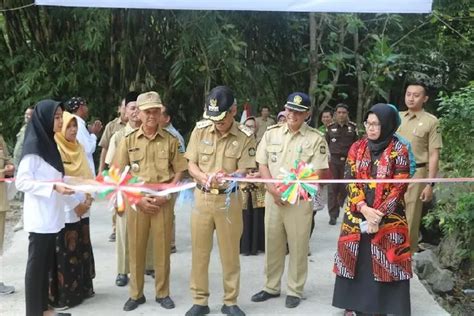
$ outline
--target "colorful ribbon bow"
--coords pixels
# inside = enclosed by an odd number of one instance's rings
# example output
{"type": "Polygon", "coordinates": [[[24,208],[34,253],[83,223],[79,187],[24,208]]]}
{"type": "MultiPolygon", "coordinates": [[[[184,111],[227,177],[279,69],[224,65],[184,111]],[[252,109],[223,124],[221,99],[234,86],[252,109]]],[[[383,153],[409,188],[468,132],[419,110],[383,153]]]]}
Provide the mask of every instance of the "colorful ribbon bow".
{"type": "Polygon", "coordinates": [[[298,182],[298,180],[315,180],[319,179],[315,172],[312,165],[300,160],[296,160],[294,164],[294,168],[291,168],[289,172],[285,170],[281,170],[283,174],[282,179],[282,183],[277,185],[277,189],[282,193],[281,200],[287,201],[291,204],[295,204],[300,199],[305,201],[309,201],[317,194],[319,186],[317,184],[298,182]]]}
{"type": "Polygon", "coordinates": [[[134,208],[137,203],[139,202],[143,195],[143,194],[138,187],[137,190],[131,190],[130,186],[140,186],[144,183],[135,176],[133,176],[129,173],[130,167],[126,166],[124,170],[120,173],[119,169],[113,166],[109,170],[105,170],[101,175],[97,177],[97,181],[107,185],[112,185],[114,188],[109,188],[97,194],[99,198],[106,198],[111,201],[118,212],[123,212],[125,209],[125,201],[127,200],[130,205],[134,208]]]}

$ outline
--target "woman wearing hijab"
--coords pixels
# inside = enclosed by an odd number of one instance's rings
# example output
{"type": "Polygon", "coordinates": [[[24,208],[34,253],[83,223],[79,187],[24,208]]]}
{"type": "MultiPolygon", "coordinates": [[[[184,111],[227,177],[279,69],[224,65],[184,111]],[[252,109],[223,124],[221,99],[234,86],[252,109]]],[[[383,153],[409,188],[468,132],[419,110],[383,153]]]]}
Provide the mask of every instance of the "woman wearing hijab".
{"type": "Polygon", "coordinates": [[[64,174],[63,164],[58,149],[54,140],[54,132],[60,132],[62,125],[62,105],[58,102],[51,100],[43,100],[36,105],[32,119],[26,130],[23,151],[16,179],[16,185],[19,190],[25,193],[24,202],[24,230],[29,232],[28,258],[25,277],[26,316],[55,315],[54,311],[48,309],[48,275],[54,256],[55,239],[58,232],[64,227],[65,221],[64,207],[71,201],[63,195],[70,195],[75,192],[60,184],[64,174]]]}
{"type": "MultiPolygon", "coordinates": [[[[57,309],[64,309],[75,306],[81,303],[87,296],[88,291],[84,291],[84,281],[87,275],[84,275],[84,263],[82,247],[82,233],[81,220],[88,212],[90,208],[92,200],[91,195],[76,192],[72,197],[75,201],[77,206],[73,208],[66,206],[65,211],[65,226],[57,235],[56,240],[54,269],[51,276],[49,289],[50,291],[50,304],[57,309]]],[[[62,160],[66,176],[71,176],[89,179],[93,178],[86,155],[82,146],[78,143],[76,138],[78,129],[77,120],[73,115],[67,112],[63,112],[63,124],[61,132],[56,132],[54,137],[56,141],[62,160]]]]}
{"type": "MultiPolygon", "coordinates": [[[[264,238],[265,232],[264,226],[265,204],[265,190],[264,185],[257,183],[245,183],[240,186],[242,192],[243,204],[243,231],[240,244],[240,253],[246,255],[256,255],[260,252],[265,252],[265,242],[264,238]]],[[[253,131],[255,136],[256,136],[258,128],[255,117],[251,116],[244,121],[244,125],[253,131]]],[[[255,170],[248,175],[252,177],[260,177],[259,171],[255,170]]]]}
{"type": "MultiPolygon", "coordinates": [[[[348,184],[348,198],[335,258],[334,271],[337,275],[334,289],[333,306],[345,309],[345,315],[410,315],[410,303],[409,280],[412,276],[412,270],[407,221],[405,215],[403,197],[408,184],[404,183],[355,183],[348,184]]],[[[394,134],[399,125],[398,112],[395,108],[386,104],[375,104],[366,115],[364,124],[368,135],[353,144],[349,151],[346,164],[345,179],[405,179],[410,177],[410,163],[408,146],[394,134]]]]}

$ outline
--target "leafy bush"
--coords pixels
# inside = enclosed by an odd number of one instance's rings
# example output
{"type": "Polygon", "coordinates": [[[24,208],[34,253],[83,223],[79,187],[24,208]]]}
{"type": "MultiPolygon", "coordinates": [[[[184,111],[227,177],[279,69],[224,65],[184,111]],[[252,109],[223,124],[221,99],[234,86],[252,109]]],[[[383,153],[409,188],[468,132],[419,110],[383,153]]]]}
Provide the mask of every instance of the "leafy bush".
{"type": "MultiPolygon", "coordinates": [[[[439,97],[440,105],[439,109],[442,114],[440,118],[444,144],[441,154],[441,171],[445,177],[474,177],[474,82],[471,82],[468,86],[457,91],[450,96],[441,92],[439,97]]],[[[438,198],[438,203],[435,209],[424,218],[425,224],[429,226],[439,225],[445,237],[454,237],[460,242],[461,248],[457,253],[464,259],[474,259],[473,243],[474,211],[474,202],[473,185],[464,183],[458,183],[451,186],[445,185],[439,186],[437,194],[438,198]]]]}

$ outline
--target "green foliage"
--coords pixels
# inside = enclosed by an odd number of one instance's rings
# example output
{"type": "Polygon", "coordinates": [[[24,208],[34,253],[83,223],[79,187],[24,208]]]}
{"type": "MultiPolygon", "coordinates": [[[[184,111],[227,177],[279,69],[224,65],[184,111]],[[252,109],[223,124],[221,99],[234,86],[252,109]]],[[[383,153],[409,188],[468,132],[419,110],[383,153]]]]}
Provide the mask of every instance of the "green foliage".
{"type": "Polygon", "coordinates": [[[442,170],[450,175],[454,177],[474,177],[474,120],[472,119],[474,116],[474,81],[466,87],[449,95],[441,91],[438,101],[440,102],[438,109],[441,113],[440,123],[444,140],[444,146],[441,152],[442,170]]]}
{"type": "Polygon", "coordinates": [[[455,236],[459,242],[460,246],[456,253],[463,259],[474,259],[473,244],[474,246],[473,232],[472,228],[474,224],[474,197],[472,186],[459,190],[459,187],[451,191],[451,194],[447,195],[445,199],[439,200],[436,207],[424,217],[424,223],[428,226],[438,225],[445,236],[455,236]]]}

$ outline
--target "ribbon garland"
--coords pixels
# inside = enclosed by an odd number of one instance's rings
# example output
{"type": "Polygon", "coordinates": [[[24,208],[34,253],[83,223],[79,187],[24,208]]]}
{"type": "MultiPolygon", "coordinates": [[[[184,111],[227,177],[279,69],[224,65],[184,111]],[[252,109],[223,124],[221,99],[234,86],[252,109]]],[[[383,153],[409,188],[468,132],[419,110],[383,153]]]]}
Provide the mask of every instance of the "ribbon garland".
{"type": "Polygon", "coordinates": [[[302,180],[306,180],[310,181],[319,179],[312,165],[304,162],[300,160],[296,160],[294,164],[294,168],[291,168],[289,172],[283,169],[280,170],[283,174],[282,183],[277,184],[277,188],[282,195],[281,198],[283,201],[287,201],[291,204],[296,204],[300,199],[307,201],[314,199],[319,189],[318,184],[299,182],[302,180]]]}

